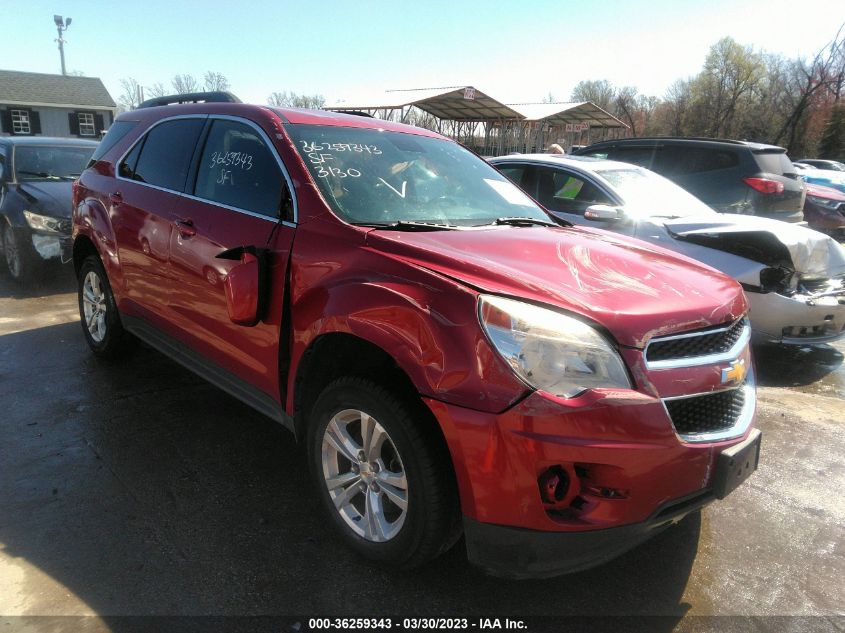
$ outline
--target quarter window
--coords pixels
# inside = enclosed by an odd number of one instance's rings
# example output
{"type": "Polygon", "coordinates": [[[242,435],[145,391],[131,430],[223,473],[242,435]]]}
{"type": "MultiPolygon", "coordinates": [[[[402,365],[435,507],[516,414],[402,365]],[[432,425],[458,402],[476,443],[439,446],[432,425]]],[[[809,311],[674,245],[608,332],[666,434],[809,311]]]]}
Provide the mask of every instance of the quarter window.
{"type": "Polygon", "coordinates": [[[183,191],[191,160],[204,123],[204,119],[178,119],[161,123],[148,132],[135,165],[129,160],[135,156],[138,144],[120,166],[120,174],[128,178],[178,192],[183,191]]]}
{"type": "Polygon", "coordinates": [[[79,127],[79,132],[80,136],[96,136],[96,131],[94,119],[94,115],[90,113],[78,113],[79,127]]]}
{"type": "Polygon", "coordinates": [[[14,134],[31,134],[31,130],[29,112],[24,110],[11,110],[12,132],[14,134]]]}
{"type": "Polygon", "coordinates": [[[255,129],[245,124],[228,120],[215,120],[212,125],[201,157],[194,192],[196,196],[218,203],[275,218],[286,219],[292,219],[292,204],[286,183],[275,156],[255,129]]]}

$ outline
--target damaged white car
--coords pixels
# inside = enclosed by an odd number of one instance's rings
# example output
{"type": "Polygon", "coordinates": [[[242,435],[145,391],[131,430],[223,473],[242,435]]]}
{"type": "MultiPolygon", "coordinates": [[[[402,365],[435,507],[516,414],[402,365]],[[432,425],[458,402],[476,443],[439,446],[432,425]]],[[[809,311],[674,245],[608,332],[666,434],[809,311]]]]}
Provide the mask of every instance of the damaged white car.
{"type": "Polygon", "coordinates": [[[533,154],[489,159],[501,172],[557,216],[576,224],[609,230],[647,241],[692,257],[728,274],[743,284],[750,306],[750,317],[755,339],[761,342],[804,343],[830,342],[845,335],[845,249],[828,236],[801,226],[753,216],[718,213],[670,181],[652,172],[627,163],[582,157],[533,154]]]}

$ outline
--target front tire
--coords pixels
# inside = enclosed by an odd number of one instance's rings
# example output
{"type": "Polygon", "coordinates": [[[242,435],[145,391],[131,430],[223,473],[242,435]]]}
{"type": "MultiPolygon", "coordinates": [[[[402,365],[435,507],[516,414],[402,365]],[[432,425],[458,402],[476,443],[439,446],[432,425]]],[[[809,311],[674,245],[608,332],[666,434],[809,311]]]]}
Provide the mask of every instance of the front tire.
{"type": "Polygon", "coordinates": [[[82,327],[87,343],[95,355],[106,358],[114,358],[125,352],[128,346],[129,335],[123,328],[107,275],[98,256],[90,255],[83,262],[78,273],[78,302],[82,327]]]}
{"type": "Polygon", "coordinates": [[[7,223],[3,227],[2,235],[4,258],[7,270],[14,281],[20,284],[24,284],[34,280],[39,270],[38,262],[27,247],[28,245],[19,241],[12,226],[7,223]]]}
{"type": "Polygon", "coordinates": [[[432,422],[423,418],[424,412],[412,402],[365,378],[345,377],[330,383],[319,396],[310,416],[308,445],[311,470],[325,509],[345,541],[364,557],[380,563],[406,568],[416,567],[436,557],[454,543],[459,514],[452,467],[445,446],[424,432],[432,422]]]}

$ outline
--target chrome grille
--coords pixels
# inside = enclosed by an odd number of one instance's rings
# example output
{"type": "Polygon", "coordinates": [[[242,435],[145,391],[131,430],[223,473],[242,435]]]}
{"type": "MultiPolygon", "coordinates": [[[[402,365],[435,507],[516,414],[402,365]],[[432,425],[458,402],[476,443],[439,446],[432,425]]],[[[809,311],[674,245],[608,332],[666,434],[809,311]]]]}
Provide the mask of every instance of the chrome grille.
{"type": "Polygon", "coordinates": [[[647,364],[652,365],[690,359],[718,356],[730,353],[746,333],[748,323],[745,317],[732,324],[669,337],[653,339],[647,347],[645,357],[647,364]]]}

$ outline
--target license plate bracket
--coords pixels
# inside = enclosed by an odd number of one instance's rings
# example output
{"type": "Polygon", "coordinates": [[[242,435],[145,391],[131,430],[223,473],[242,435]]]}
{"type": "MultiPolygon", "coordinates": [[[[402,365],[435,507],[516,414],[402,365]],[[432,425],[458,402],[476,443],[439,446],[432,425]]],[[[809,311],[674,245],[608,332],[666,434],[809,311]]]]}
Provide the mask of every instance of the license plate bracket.
{"type": "Polygon", "coordinates": [[[754,429],[746,440],[741,443],[724,450],[717,459],[715,474],[713,480],[713,488],[714,496],[718,499],[722,499],[732,492],[754,472],[758,466],[762,434],[760,430],[754,429]]]}

